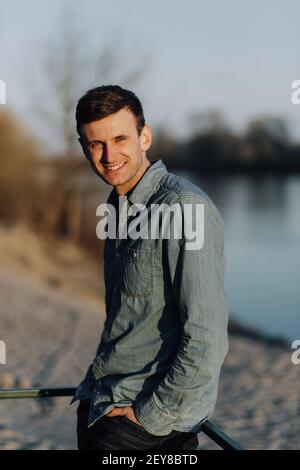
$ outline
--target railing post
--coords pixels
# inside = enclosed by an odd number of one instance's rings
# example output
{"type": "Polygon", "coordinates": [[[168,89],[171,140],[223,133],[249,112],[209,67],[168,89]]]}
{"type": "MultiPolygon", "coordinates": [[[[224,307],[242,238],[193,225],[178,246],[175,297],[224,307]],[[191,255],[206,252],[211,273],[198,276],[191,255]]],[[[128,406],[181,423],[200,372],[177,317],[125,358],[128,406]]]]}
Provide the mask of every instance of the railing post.
{"type": "Polygon", "coordinates": [[[203,423],[202,427],[202,431],[211,439],[222,448],[225,450],[245,450],[238,444],[232,439],[223,432],[219,427],[207,420],[203,423]]]}

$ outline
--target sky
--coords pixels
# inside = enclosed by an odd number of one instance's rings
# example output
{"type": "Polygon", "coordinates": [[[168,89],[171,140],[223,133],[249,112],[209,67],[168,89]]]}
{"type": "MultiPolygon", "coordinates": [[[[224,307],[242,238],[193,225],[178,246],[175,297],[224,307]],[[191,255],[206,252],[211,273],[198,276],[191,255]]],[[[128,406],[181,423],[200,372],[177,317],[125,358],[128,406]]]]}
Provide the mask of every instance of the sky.
{"type": "MultiPolygon", "coordinates": [[[[300,35],[299,31],[300,3],[295,0],[251,0],[204,1],[198,0],[150,0],[115,0],[111,2],[99,0],[87,0],[83,2],[64,0],[41,1],[0,0],[0,79],[5,81],[7,89],[7,105],[25,118],[29,128],[39,135],[43,130],[32,117],[31,102],[39,77],[39,63],[44,52],[43,45],[46,40],[55,42],[58,32],[58,19],[68,4],[77,14],[77,20],[86,37],[86,46],[88,51],[91,38],[116,40],[116,47],[120,47],[118,33],[128,42],[123,61],[129,64],[138,58],[142,64],[147,64],[142,80],[133,88],[143,103],[146,119],[151,124],[164,126],[177,136],[182,137],[190,131],[188,116],[195,112],[220,111],[234,130],[243,131],[251,119],[262,116],[276,115],[287,120],[293,140],[299,140],[300,120],[300,106],[291,103],[291,83],[300,77],[300,35]]],[[[44,138],[50,142],[50,134],[44,138]]]]}

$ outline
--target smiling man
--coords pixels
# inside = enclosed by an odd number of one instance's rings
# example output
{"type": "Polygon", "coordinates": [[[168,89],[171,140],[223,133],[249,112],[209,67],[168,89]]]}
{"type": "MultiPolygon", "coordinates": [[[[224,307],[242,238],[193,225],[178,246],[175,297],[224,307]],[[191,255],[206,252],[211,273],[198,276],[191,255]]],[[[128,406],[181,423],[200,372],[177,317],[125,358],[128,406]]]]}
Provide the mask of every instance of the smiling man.
{"type": "Polygon", "coordinates": [[[143,118],[135,118],[131,111],[126,108],[124,108],[104,119],[89,123],[84,126],[83,135],[79,140],[89,161],[94,171],[107,183],[113,186],[119,195],[125,195],[140,179],[150,164],[149,160],[146,157],[146,152],[151,144],[152,136],[150,126],[143,124],[143,118]]]}
{"type": "MultiPolygon", "coordinates": [[[[106,317],[101,339],[95,357],[71,402],[80,400],[77,412],[78,449],[118,450],[129,449],[180,449],[183,442],[189,442],[189,449],[197,445],[196,435],[201,429],[201,425],[213,412],[216,401],[220,370],[228,349],[227,327],[228,309],[224,291],[224,243],[222,218],[216,206],[202,190],[188,181],[168,172],[161,159],[150,163],[146,153],[151,145],[152,135],[150,126],[146,124],[141,103],[134,93],[117,86],[103,86],[88,91],[78,102],[76,116],[80,145],[94,172],[113,188],[106,202],[118,209],[119,196],[126,196],[126,212],[118,221],[117,238],[106,238],[104,248],[104,266],[106,317]],[[128,208],[139,204],[149,209],[151,204],[183,207],[187,204],[194,208],[200,203],[204,208],[204,236],[204,244],[201,249],[189,250],[187,237],[163,239],[120,237],[120,230],[130,217],[128,208]]],[[[176,221],[174,213],[170,223],[172,234],[176,221]]]]}

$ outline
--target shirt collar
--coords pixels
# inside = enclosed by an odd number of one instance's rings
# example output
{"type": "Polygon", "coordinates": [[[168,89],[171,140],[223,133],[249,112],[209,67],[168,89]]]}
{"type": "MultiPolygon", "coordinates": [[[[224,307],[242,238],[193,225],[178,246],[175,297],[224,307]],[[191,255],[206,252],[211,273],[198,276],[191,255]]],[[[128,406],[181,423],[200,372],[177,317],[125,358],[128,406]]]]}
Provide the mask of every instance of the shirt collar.
{"type": "MultiPolygon", "coordinates": [[[[159,182],[164,175],[168,173],[166,167],[160,158],[159,160],[152,161],[150,165],[137,183],[132,190],[129,191],[126,195],[128,200],[133,204],[137,203],[141,204],[146,205],[151,196],[154,192],[159,182]]],[[[118,195],[114,187],[108,198],[107,202],[110,203],[117,199],[118,195]]]]}

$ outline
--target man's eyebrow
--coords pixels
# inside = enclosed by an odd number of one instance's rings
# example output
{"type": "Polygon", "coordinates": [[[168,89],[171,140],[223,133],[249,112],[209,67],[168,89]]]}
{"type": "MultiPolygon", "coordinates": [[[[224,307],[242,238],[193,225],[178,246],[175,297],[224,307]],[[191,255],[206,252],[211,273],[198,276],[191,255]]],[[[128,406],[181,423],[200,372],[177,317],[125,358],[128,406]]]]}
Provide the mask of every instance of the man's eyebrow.
{"type": "Polygon", "coordinates": [[[90,140],[86,139],[86,141],[88,144],[93,143],[99,143],[103,144],[103,142],[99,140],[90,140]]]}
{"type": "Polygon", "coordinates": [[[129,137],[125,134],[121,134],[116,136],[111,140],[114,140],[118,138],[125,138],[129,137]]]}
{"type": "MultiPolygon", "coordinates": [[[[121,135],[117,135],[110,140],[115,140],[121,138],[128,138],[128,136],[124,134],[119,134],[121,135]]],[[[103,144],[106,143],[98,139],[96,139],[89,141],[88,139],[87,142],[88,144],[93,143],[99,143],[103,144]]]]}

